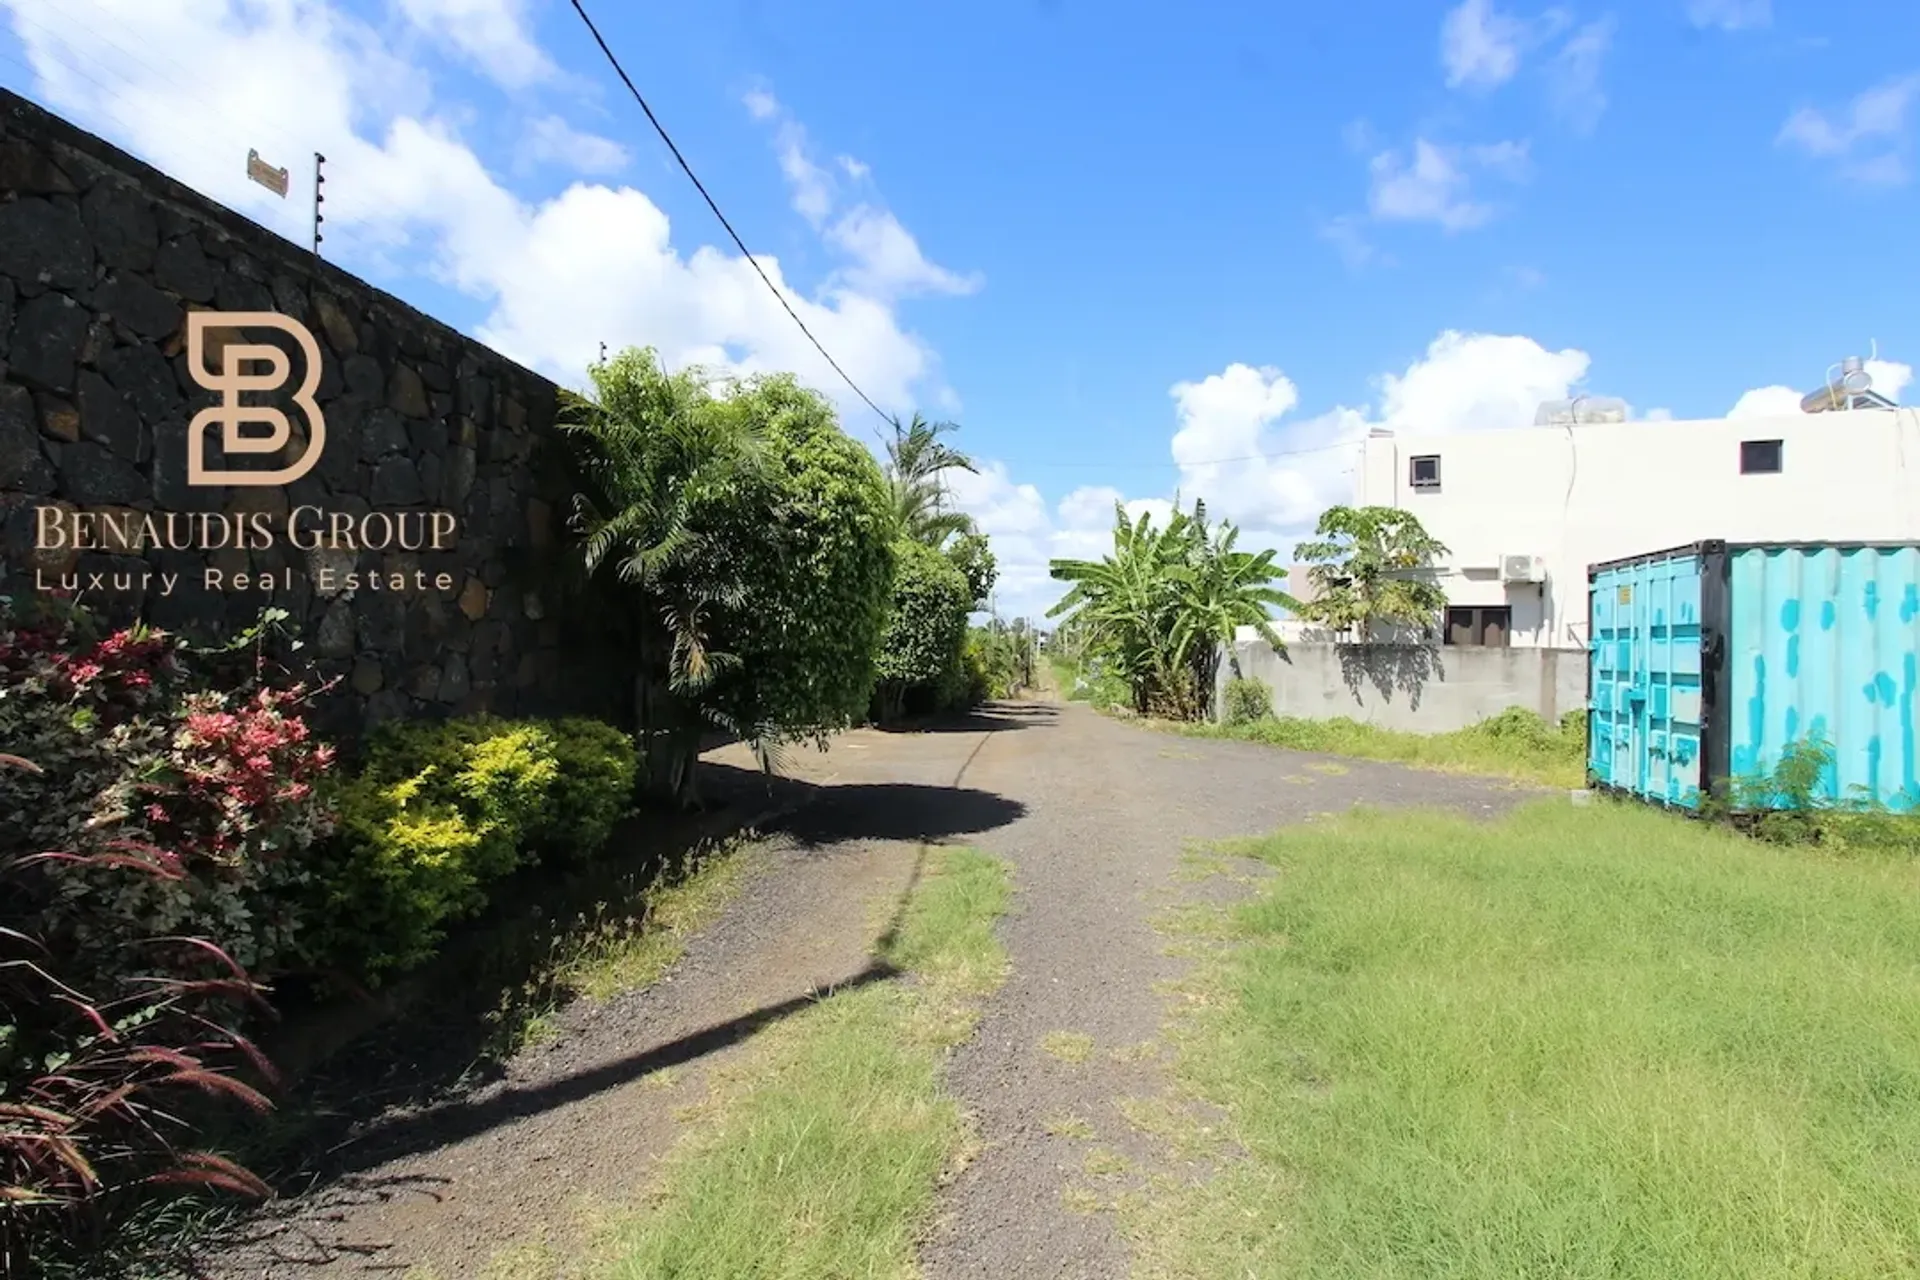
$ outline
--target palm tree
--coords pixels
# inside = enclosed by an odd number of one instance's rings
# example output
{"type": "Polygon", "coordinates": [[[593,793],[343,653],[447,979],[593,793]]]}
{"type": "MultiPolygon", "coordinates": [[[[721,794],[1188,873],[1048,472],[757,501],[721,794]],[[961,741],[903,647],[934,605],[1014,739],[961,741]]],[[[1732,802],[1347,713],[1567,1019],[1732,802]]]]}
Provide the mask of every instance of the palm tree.
{"type": "Polygon", "coordinates": [[[1377,625],[1411,627],[1428,639],[1447,598],[1443,589],[1423,577],[1436,559],[1450,553],[1447,547],[1427,533],[1415,515],[1396,508],[1335,506],[1323,513],[1316,527],[1316,540],[1298,545],[1295,559],[1310,563],[1309,579],[1316,587],[1315,599],[1302,610],[1308,616],[1338,630],[1357,632],[1361,642],[1368,641],[1377,625]]]}
{"type": "Polygon", "coordinates": [[[631,645],[636,664],[633,712],[644,786],[691,804],[693,768],[705,716],[697,697],[737,659],[712,649],[707,639],[713,613],[742,605],[740,580],[707,570],[725,554],[688,520],[704,498],[757,472],[768,461],[762,424],[752,415],[731,412],[708,391],[713,374],[697,367],[666,375],[651,349],[630,351],[591,367],[592,398],[565,393],[560,418],[562,430],[577,438],[581,485],[571,523],[582,536],[580,567],[587,579],[610,578],[629,589],[607,595],[611,622],[631,645]]]}
{"type": "Polygon", "coordinates": [[[887,470],[899,536],[939,549],[951,537],[974,531],[974,522],[966,513],[945,508],[945,493],[939,477],[947,470],[976,471],[972,458],[940,441],[941,436],[959,428],[952,422],[929,423],[916,412],[908,425],[894,419],[894,438],[887,443],[887,470]]]}

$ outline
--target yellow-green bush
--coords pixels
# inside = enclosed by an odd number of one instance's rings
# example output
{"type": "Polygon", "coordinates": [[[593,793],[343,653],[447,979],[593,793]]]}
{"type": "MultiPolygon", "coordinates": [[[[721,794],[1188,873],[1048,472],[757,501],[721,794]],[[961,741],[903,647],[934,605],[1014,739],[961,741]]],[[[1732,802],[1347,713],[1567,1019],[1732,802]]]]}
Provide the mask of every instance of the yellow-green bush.
{"type": "Polygon", "coordinates": [[[615,729],[586,720],[538,722],[476,717],[461,720],[387,725],[373,734],[361,772],[337,785],[331,799],[338,821],[337,834],[321,859],[318,886],[326,908],[315,959],[328,969],[366,980],[417,964],[434,954],[449,924],[486,906],[490,886],[533,858],[556,854],[579,858],[596,853],[629,805],[635,778],[633,746],[615,729]]]}
{"type": "Polygon", "coordinates": [[[557,773],[550,790],[552,803],[544,821],[529,836],[530,845],[543,857],[577,860],[591,857],[602,850],[618,823],[629,813],[638,760],[631,735],[601,721],[579,717],[559,720],[547,726],[552,738],[557,773]]]}

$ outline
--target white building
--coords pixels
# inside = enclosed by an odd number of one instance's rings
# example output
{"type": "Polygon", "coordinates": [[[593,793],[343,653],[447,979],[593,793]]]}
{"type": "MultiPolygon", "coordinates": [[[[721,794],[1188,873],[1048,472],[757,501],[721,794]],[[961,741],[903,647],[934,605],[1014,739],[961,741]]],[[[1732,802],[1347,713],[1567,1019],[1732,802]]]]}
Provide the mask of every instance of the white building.
{"type": "MultiPolygon", "coordinates": [[[[1365,440],[1354,480],[1354,503],[1410,510],[1451,553],[1438,565],[1438,580],[1448,594],[1445,643],[1584,648],[1587,638],[1587,569],[1590,564],[1701,541],[1920,541],[1920,411],[1892,406],[1720,420],[1574,421],[1564,412],[1530,428],[1430,435],[1377,431],[1365,440]]],[[[1887,404],[1872,396],[1842,402],[1887,404]]]]}

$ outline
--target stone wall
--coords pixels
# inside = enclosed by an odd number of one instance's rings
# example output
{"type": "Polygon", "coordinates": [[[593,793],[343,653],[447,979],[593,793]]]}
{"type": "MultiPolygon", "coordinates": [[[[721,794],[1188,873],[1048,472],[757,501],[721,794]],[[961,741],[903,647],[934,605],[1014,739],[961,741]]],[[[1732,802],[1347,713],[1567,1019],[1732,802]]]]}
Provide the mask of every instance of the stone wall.
{"type": "MultiPolygon", "coordinates": [[[[1344,717],[1396,730],[1434,734],[1464,728],[1514,706],[1532,711],[1551,722],[1587,704],[1587,651],[1520,647],[1494,648],[1373,644],[1289,643],[1283,656],[1263,641],[1239,641],[1232,647],[1243,675],[1269,685],[1277,715],[1317,719],[1344,717]]],[[[1220,690],[1231,673],[1224,655],[1219,674],[1220,690]]]]}
{"type": "MultiPolygon", "coordinates": [[[[22,99],[0,90],[0,521],[4,521],[5,577],[0,592],[18,598],[70,582],[101,612],[212,638],[233,633],[270,605],[287,610],[323,675],[341,679],[322,718],[338,730],[399,715],[481,711],[529,713],[577,705],[595,674],[562,657],[569,631],[550,590],[566,485],[554,448],[555,385],[22,99]],[[302,321],[319,342],[326,446],[311,472],[286,486],[220,487],[186,483],[188,421],[216,399],[187,373],[185,317],[193,309],[275,311],[302,321]],[[457,532],[442,549],[307,547],[287,533],[292,512],[324,512],[321,518],[450,514],[457,532]],[[256,517],[284,534],[262,548],[182,549],[121,541],[142,515],[256,517]],[[46,548],[73,511],[116,516],[91,528],[108,549],[46,548]],[[348,572],[403,574],[409,590],[347,588],[348,572]]],[[[308,442],[298,419],[283,461],[308,442]]]]}

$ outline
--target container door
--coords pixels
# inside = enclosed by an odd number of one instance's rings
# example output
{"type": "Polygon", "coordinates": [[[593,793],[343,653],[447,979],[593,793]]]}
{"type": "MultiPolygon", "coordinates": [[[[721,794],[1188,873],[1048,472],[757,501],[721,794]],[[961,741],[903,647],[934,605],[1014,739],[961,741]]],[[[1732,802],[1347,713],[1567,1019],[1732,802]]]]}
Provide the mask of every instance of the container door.
{"type": "Polygon", "coordinates": [[[1661,803],[1692,807],[1698,803],[1700,756],[1700,557],[1689,551],[1648,557],[1601,569],[1592,581],[1590,659],[1592,666],[1590,767],[1600,783],[1661,803]]]}

